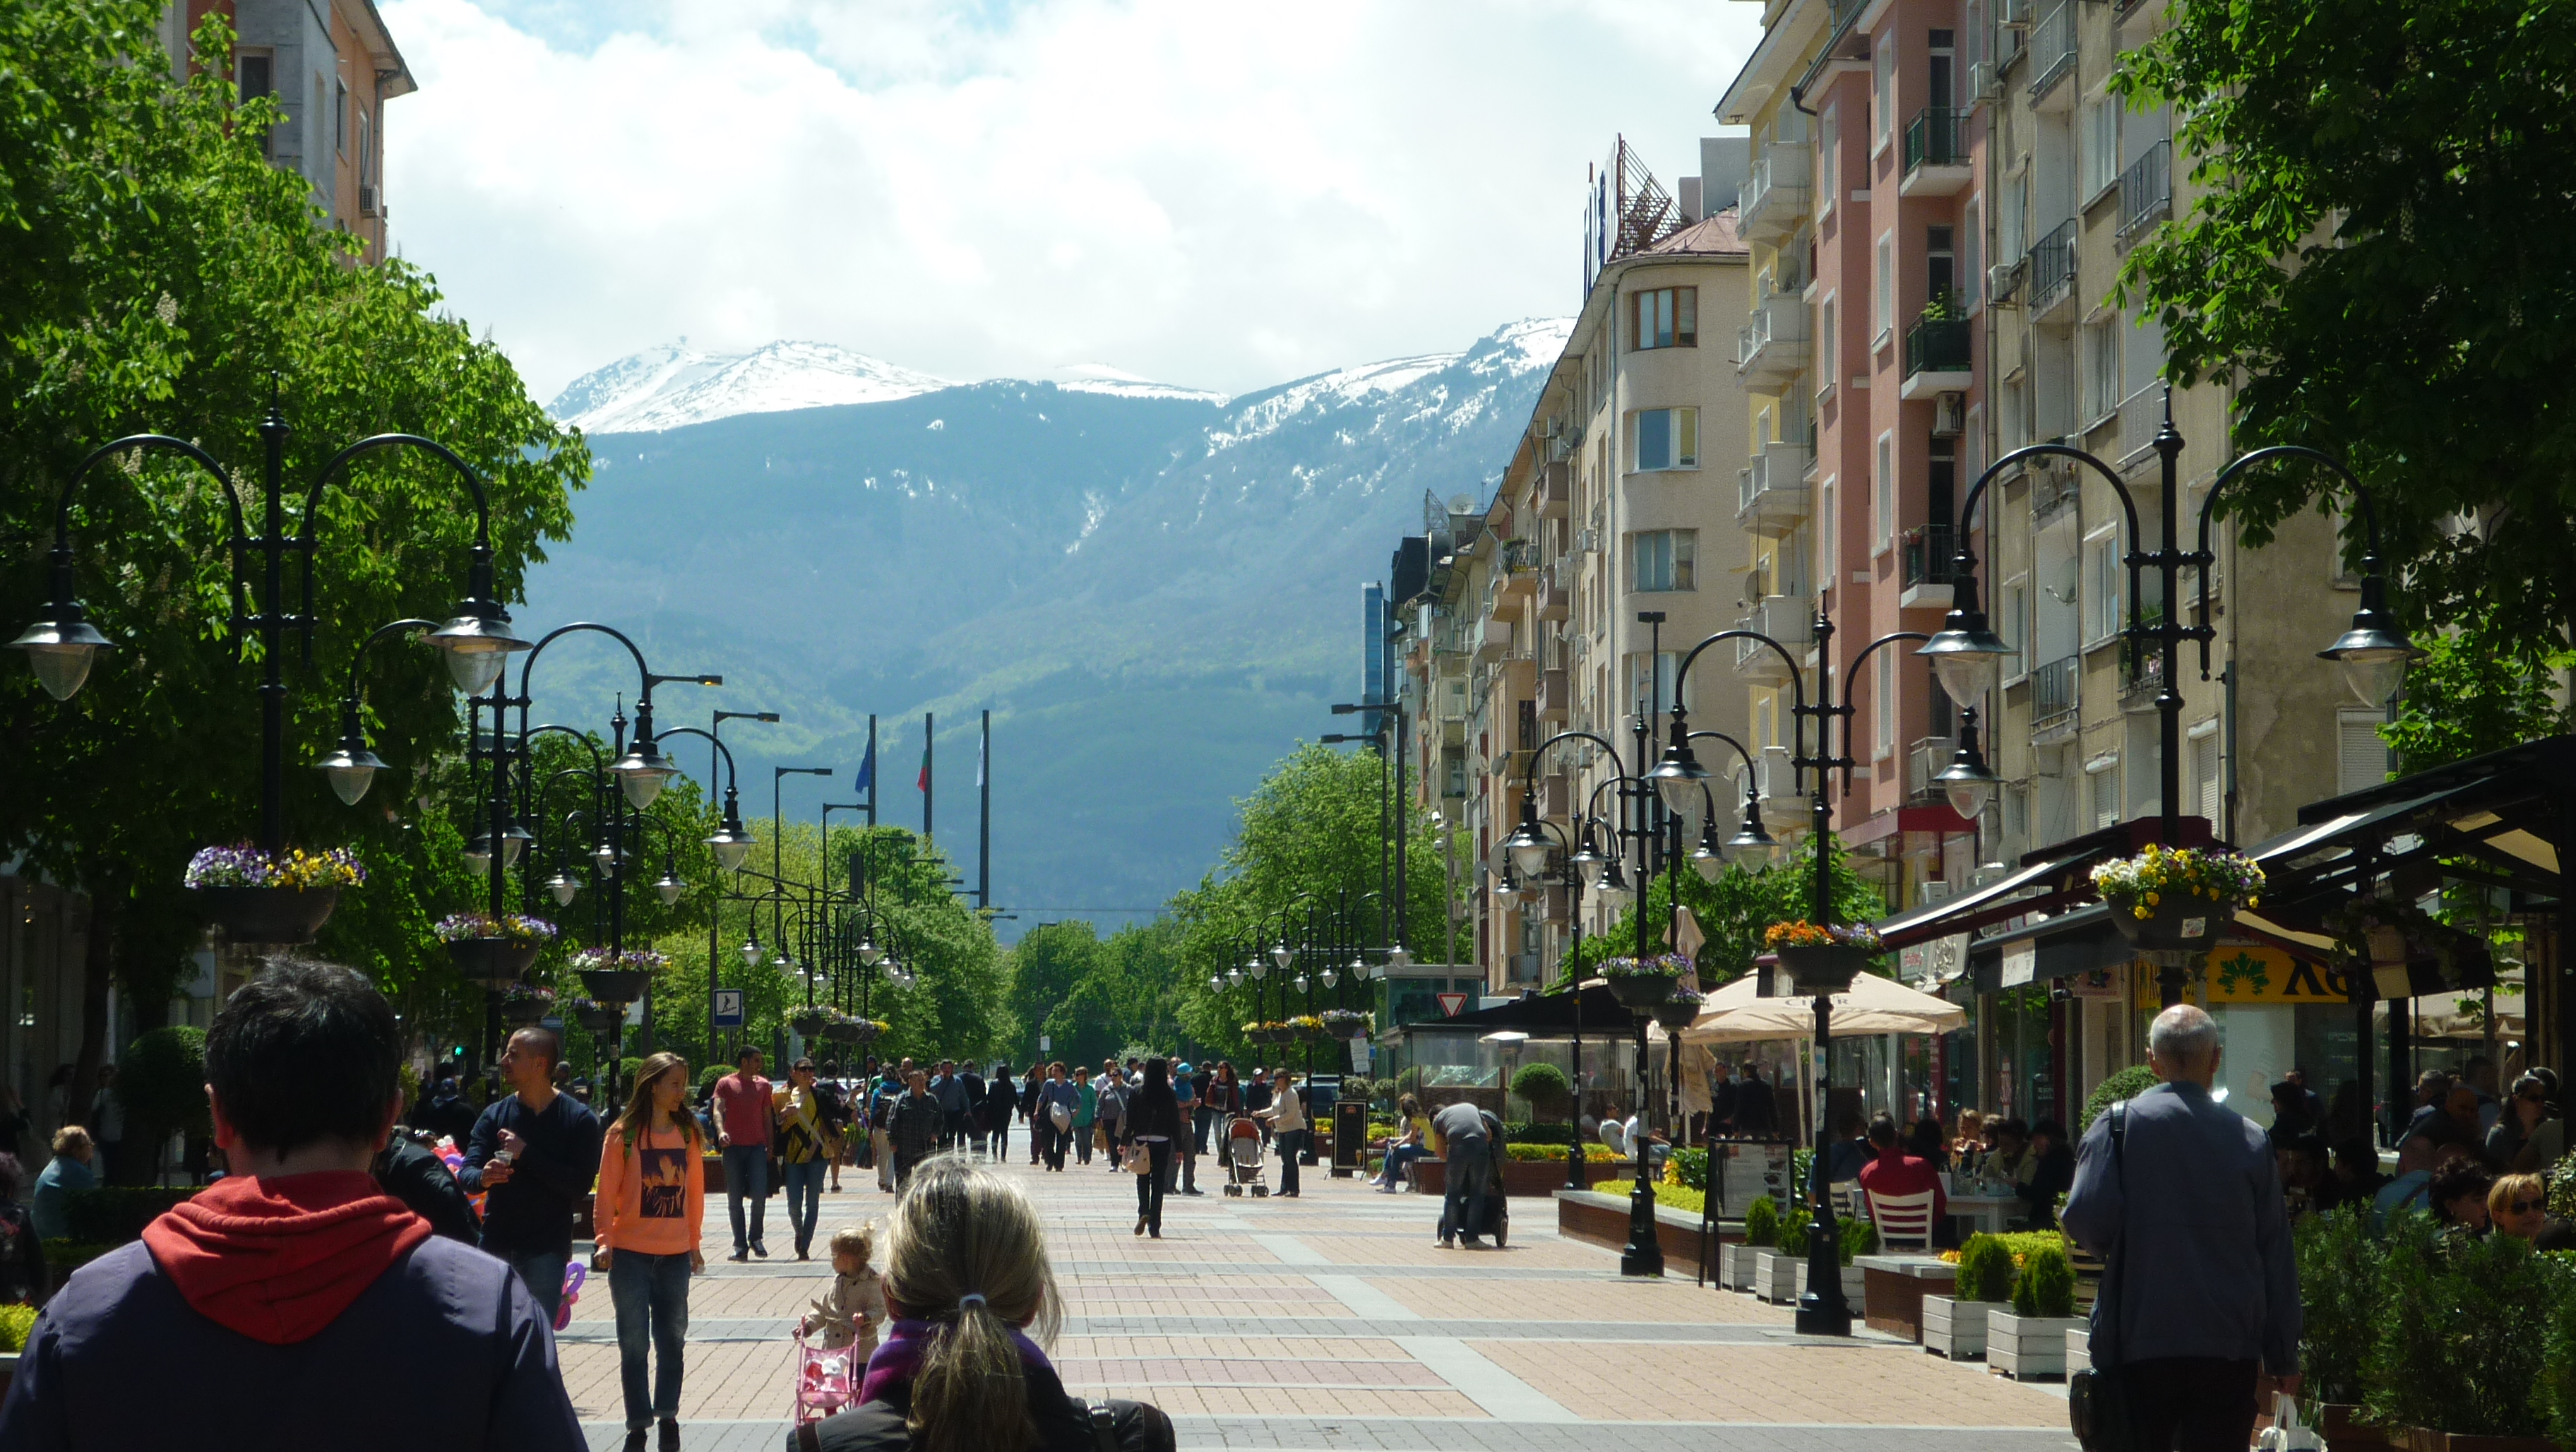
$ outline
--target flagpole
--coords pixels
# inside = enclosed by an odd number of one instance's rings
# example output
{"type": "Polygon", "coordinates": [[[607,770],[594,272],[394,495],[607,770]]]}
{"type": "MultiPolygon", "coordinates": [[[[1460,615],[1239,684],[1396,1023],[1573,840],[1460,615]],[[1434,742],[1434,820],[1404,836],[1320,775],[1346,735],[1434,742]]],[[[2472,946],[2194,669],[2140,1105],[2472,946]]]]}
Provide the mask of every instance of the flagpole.
{"type": "Polygon", "coordinates": [[[990,910],[990,865],[991,799],[989,762],[991,738],[990,710],[986,709],[981,712],[981,745],[979,755],[978,780],[980,801],[978,910],[990,910]]]}
{"type": "Polygon", "coordinates": [[[933,807],[934,803],[934,763],[935,735],[933,714],[925,711],[924,722],[925,737],[921,773],[918,784],[923,796],[923,836],[926,847],[935,844],[933,807]]]}
{"type": "Polygon", "coordinates": [[[868,824],[872,828],[877,825],[877,763],[878,725],[876,713],[870,713],[868,720],[868,742],[866,755],[867,785],[867,802],[866,807],[868,824]]]}

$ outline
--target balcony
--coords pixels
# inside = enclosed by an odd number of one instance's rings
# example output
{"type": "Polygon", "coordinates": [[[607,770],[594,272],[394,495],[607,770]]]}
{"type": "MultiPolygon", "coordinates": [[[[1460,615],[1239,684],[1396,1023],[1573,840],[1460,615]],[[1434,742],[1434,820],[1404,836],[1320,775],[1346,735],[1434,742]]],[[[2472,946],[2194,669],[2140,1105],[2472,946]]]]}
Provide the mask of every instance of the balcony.
{"type": "Polygon", "coordinates": [[[1950,765],[1957,751],[1957,743],[1952,737],[1926,737],[1910,743],[1907,752],[1908,802],[1913,805],[1946,804],[1946,792],[1934,779],[1950,765]]]}
{"type": "Polygon", "coordinates": [[[1905,367],[1900,393],[1905,401],[1929,398],[1940,392],[1964,392],[1973,384],[1971,323],[1965,318],[1934,318],[1927,315],[1919,318],[1908,332],[1905,341],[1905,367]]]}
{"type": "Polygon", "coordinates": [[[1802,444],[1775,441],[1753,457],[1748,467],[1739,471],[1738,527],[1764,538],[1780,538],[1792,532],[1809,514],[1809,488],[1804,480],[1813,456],[1802,444]]]}
{"type": "Polygon", "coordinates": [[[1543,621],[1563,621],[1570,617],[1571,587],[1574,567],[1570,559],[1562,559],[1542,572],[1541,584],[1536,596],[1538,618],[1543,621]]]}
{"type": "Polygon", "coordinates": [[[2118,182],[2118,221],[2115,239],[2123,249],[2133,244],[2139,235],[2172,216],[2171,142],[2158,141],[2122,172],[2118,182]]]}
{"type": "Polygon", "coordinates": [[[2057,84],[2073,74],[2077,63],[2077,0],[2061,0],[2033,27],[2029,49],[2031,65],[2027,96],[2035,107],[2044,110],[2061,110],[2072,105],[2072,95],[2050,98],[2057,84]]]}
{"type": "Polygon", "coordinates": [[[1748,388],[1775,390],[1807,369],[1812,354],[1811,333],[1807,308],[1800,300],[1780,296],[1753,310],[1750,321],[1739,329],[1737,355],[1738,374],[1748,388]]]}
{"type": "MultiPolygon", "coordinates": [[[[1803,598],[1783,596],[1764,600],[1737,623],[1737,628],[1764,633],[1788,649],[1793,657],[1812,641],[1812,617],[1803,598]]],[[[1779,653],[1753,639],[1736,640],[1736,666],[1741,677],[1754,684],[1784,685],[1792,678],[1790,669],[1779,653]]]]}
{"type": "Polygon", "coordinates": [[[1537,508],[1540,518],[1560,519],[1568,517],[1571,496],[1570,465],[1561,460],[1546,465],[1541,470],[1535,491],[1537,508]]]}
{"type": "Polygon", "coordinates": [[[1805,142],[1776,142],[1762,148],[1737,192],[1738,234],[1749,241],[1772,247],[1792,235],[1809,210],[1810,152],[1805,142]]]}
{"type": "MultiPolygon", "coordinates": [[[[2161,647],[2151,642],[2146,644],[2124,643],[2122,647],[2120,703],[2124,712],[2137,713],[2154,711],[2165,681],[2161,647]]],[[[2161,610],[2150,612],[2149,626],[2161,622],[2161,610]]]]}
{"type": "Polygon", "coordinates": [[[1962,139],[1965,112],[1955,108],[1926,107],[1907,126],[1904,141],[1904,170],[1898,190],[1902,197],[1953,195],[1967,187],[1971,180],[1970,158],[1962,139]]]}
{"type": "Polygon", "coordinates": [[[1956,578],[1954,531],[1947,524],[1929,524],[1906,530],[1902,538],[1902,570],[1903,590],[1899,607],[1948,610],[1952,605],[1953,585],[1956,578]]]}
{"type": "Polygon", "coordinates": [[[1473,659],[1479,666],[1497,660],[1508,653],[1512,641],[1513,631],[1509,621],[1499,619],[1487,618],[1478,622],[1473,659]]]}
{"type": "Polygon", "coordinates": [[[1562,668],[1546,669],[1540,673],[1538,697],[1538,714],[1541,720],[1561,722],[1569,716],[1571,693],[1568,672],[1562,668]]]}
{"type": "Polygon", "coordinates": [[[2031,728],[2035,736],[2054,727],[2072,728],[2080,703],[2081,657],[2071,655],[2037,666],[2030,674],[2031,704],[2031,728]]]}
{"type": "Polygon", "coordinates": [[[2118,465],[2124,469],[2153,457],[2153,441],[2162,428],[2164,385],[2160,382],[2152,382],[2127,396],[2118,407],[2118,465]]]}
{"type": "Polygon", "coordinates": [[[1539,583],[1539,567],[1536,544],[1526,540],[1515,540],[1504,543],[1496,564],[1496,597],[1498,606],[1507,606],[1535,594],[1539,583]]]}
{"type": "Polygon", "coordinates": [[[2071,218],[2043,236],[2029,251],[2026,268],[2029,294],[2027,304],[2030,320],[2036,323],[2072,296],[2076,270],[2078,228],[2071,218]]]}

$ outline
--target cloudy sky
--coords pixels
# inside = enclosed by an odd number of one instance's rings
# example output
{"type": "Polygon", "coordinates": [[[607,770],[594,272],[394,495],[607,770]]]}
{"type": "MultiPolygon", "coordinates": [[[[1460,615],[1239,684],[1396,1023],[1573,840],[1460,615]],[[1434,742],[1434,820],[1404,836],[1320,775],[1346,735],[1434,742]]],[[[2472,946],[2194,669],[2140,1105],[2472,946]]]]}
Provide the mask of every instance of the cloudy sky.
{"type": "Polygon", "coordinates": [[[1096,362],[1160,380],[1238,392],[1345,363],[1458,347],[1507,320],[1577,307],[1585,171],[1623,131],[1667,185],[1697,170],[1696,137],[1716,132],[1709,110],[1758,35],[1759,5],[1718,0],[1425,0],[1256,6],[1217,0],[1035,0],[944,5],[913,0],[384,0],[380,8],[422,89],[389,108],[387,194],[397,246],[438,276],[457,309],[508,348],[542,398],[587,369],[659,341],[735,350],[782,338],[825,340],[947,377],[1029,376],[1096,362]]]}

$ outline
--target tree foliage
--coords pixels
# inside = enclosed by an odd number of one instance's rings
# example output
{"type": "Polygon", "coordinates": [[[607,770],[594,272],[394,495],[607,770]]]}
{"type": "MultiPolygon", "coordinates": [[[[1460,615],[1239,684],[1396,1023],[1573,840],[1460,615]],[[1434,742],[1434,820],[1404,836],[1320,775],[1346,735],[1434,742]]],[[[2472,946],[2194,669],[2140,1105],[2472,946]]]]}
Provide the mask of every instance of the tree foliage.
{"type": "Polygon", "coordinates": [[[2496,630],[2491,620],[2471,620],[2463,629],[2423,641],[2427,654],[2409,669],[2398,715],[2379,732],[2398,753],[2402,771],[2410,774],[2576,727],[2576,714],[2553,694],[2551,674],[2576,666],[2576,650],[2533,655],[2527,642],[2496,630]]]}
{"type": "MultiPolygon", "coordinates": [[[[2128,255],[2121,288],[2161,316],[2174,379],[2235,378],[2238,444],[2303,443],[2342,457],[2371,489],[2398,590],[2395,605],[2418,622],[2472,625],[2519,667],[2564,648],[2576,609],[2576,486],[2576,194],[2565,182],[2576,170],[2576,8],[2543,0],[2175,0],[2169,29],[2125,58],[2114,84],[2136,104],[2170,103],[2180,121],[2175,148],[2206,192],[2128,255]],[[2463,513],[2485,519],[2483,528],[2454,530],[2463,513]]],[[[2330,481],[2314,470],[2271,469],[2225,503],[2249,545],[2321,496],[2330,481]]],[[[2358,523],[2346,529],[2347,558],[2361,551],[2358,523]]]]}
{"type": "MultiPolygon", "coordinates": [[[[1814,918],[1816,867],[1811,844],[1780,854],[1776,861],[1755,869],[1731,862],[1713,883],[1686,867],[1652,877],[1643,896],[1648,952],[1661,950],[1675,885],[1678,881],[1681,904],[1690,908],[1705,938],[1697,959],[1703,988],[1716,986],[1748,972],[1764,948],[1763,933],[1774,922],[1814,918]]],[[[1828,863],[1836,923],[1872,921],[1886,914],[1884,900],[1877,888],[1854,872],[1839,839],[1829,839],[1828,863]]],[[[1586,936],[1580,946],[1580,964],[1588,973],[1608,957],[1637,953],[1638,904],[1632,902],[1607,933],[1586,936]]],[[[1559,984],[1565,981],[1565,964],[1560,964],[1559,984]]]]}

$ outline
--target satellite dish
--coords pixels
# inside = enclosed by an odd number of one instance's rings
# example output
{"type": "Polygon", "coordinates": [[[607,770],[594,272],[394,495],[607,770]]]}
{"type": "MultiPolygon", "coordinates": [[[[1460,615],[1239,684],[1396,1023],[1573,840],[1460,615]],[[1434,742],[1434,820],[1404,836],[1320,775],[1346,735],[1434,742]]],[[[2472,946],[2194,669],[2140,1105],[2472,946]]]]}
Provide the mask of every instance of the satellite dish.
{"type": "Polygon", "coordinates": [[[1462,494],[1451,497],[1448,507],[1450,513],[1463,515],[1475,512],[1475,498],[1471,495],[1462,494]]]}

